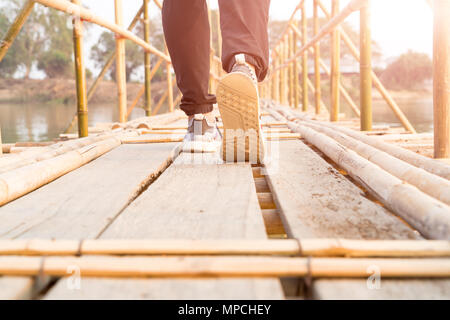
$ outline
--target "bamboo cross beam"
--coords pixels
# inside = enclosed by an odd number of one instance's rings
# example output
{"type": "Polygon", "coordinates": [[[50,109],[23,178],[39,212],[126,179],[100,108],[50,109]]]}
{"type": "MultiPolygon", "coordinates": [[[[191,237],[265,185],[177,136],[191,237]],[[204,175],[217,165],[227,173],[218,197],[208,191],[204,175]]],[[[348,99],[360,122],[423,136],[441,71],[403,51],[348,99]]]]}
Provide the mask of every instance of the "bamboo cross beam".
{"type": "Polygon", "coordinates": [[[105,19],[99,17],[93,14],[91,10],[84,8],[84,7],[75,5],[66,0],[34,0],[37,2],[45,6],[50,7],[69,14],[73,14],[77,15],[82,19],[88,22],[94,23],[107,29],[113,32],[117,35],[124,38],[132,41],[143,48],[144,50],[154,54],[159,57],[170,63],[170,57],[144,41],[131,32],[116,24],[112,23],[105,19]]]}
{"type": "MultiPolygon", "coordinates": [[[[107,72],[114,62],[116,55],[116,51],[113,51],[108,58],[105,64],[100,72],[97,77],[92,84],[87,93],[87,102],[89,102],[93,96],[99,85],[104,78],[107,72]]],[[[127,30],[132,31],[136,25],[139,19],[143,12],[143,7],[142,5],[136,14],[129,26],[127,30]]],[[[77,113],[75,113],[69,125],[65,131],[65,133],[69,133],[75,124],[77,120],[77,113]]],[[[162,60],[162,58],[159,59],[162,60]]]]}
{"type": "Polygon", "coordinates": [[[284,67],[290,63],[301,55],[309,48],[313,46],[325,36],[329,33],[347,18],[350,14],[359,9],[365,0],[351,0],[349,4],[344,8],[332,19],[324,26],[319,30],[318,34],[309,41],[306,45],[302,46],[294,57],[287,61],[285,61],[285,65],[279,67],[279,68],[284,67]]]}
{"type": "Polygon", "coordinates": [[[100,239],[72,240],[18,239],[14,240],[0,240],[0,256],[16,255],[35,256],[112,255],[276,255],[326,257],[379,257],[391,258],[398,257],[408,258],[429,257],[450,257],[450,241],[432,240],[360,240],[338,239],[301,239],[271,240],[201,240],[161,239],[118,239],[104,240],[100,239]]]}
{"type": "Polygon", "coordinates": [[[301,277],[354,278],[367,278],[373,274],[372,268],[376,267],[381,278],[450,278],[450,259],[358,259],[336,258],[302,258],[280,257],[232,257],[44,257],[0,257],[0,275],[21,276],[49,276],[64,277],[70,275],[67,271],[77,268],[81,277],[138,278],[156,277],[161,278],[173,278],[182,277],[187,278],[250,277],[301,277]]]}
{"type": "MultiPolygon", "coordinates": [[[[371,72],[372,80],[374,85],[383,97],[388,105],[402,124],[404,128],[412,133],[416,133],[414,128],[390,94],[383,85],[373,70],[371,72]]],[[[343,28],[340,28],[341,35],[342,39],[348,48],[350,52],[359,63],[361,60],[360,53],[359,51],[343,28]]],[[[320,0],[317,0],[319,6],[326,17],[329,18],[332,17],[326,8],[320,0]]]]}
{"type": "MultiPolygon", "coordinates": [[[[144,84],[141,88],[136,97],[128,109],[127,113],[127,117],[129,117],[129,116],[141,98],[144,94],[146,89],[146,84],[144,84]]],[[[161,59],[160,57],[157,62],[153,68],[152,69],[149,76],[149,82],[150,82],[156,73],[163,61],[162,57],[161,59]]],[[[146,116],[150,116],[148,115],[146,114],[146,116]]]]}

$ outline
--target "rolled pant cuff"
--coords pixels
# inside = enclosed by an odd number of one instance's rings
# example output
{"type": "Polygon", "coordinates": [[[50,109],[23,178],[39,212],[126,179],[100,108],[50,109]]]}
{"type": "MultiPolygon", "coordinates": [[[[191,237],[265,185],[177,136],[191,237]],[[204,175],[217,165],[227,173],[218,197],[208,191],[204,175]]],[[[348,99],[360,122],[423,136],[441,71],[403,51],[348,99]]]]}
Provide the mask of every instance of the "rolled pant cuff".
{"type": "Polygon", "coordinates": [[[199,105],[182,105],[181,104],[180,109],[184,111],[187,116],[189,116],[197,114],[209,113],[209,112],[213,111],[213,104],[203,104],[199,105]]]}

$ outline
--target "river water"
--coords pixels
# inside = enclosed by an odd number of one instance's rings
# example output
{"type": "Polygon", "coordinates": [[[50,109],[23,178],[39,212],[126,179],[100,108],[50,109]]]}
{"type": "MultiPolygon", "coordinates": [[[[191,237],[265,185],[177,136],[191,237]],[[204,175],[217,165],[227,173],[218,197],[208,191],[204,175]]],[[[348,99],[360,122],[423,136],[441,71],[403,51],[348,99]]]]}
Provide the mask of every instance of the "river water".
{"type": "MultiPolygon", "coordinates": [[[[60,133],[64,132],[71,120],[76,109],[75,106],[52,104],[18,104],[0,103],[0,124],[3,143],[9,143],[27,141],[47,141],[58,137],[60,133]]],[[[432,96],[419,99],[402,99],[397,101],[400,107],[406,115],[418,132],[432,132],[433,128],[433,109],[432,96]]],[[[118,117],[118,111],[116,106],[111,104],[98,104],[89,106],[89,124],[93,125],[98,122],[110,122],[117,121],[118,117]]],[[[375,100],[373,106],[373,114],[374,124],[384,124],[399,125],[395,116],[384,101],[375,100]]],[[[144,111],[137,107],[130,116],[130,120],[144,116],[144,111]]]]}

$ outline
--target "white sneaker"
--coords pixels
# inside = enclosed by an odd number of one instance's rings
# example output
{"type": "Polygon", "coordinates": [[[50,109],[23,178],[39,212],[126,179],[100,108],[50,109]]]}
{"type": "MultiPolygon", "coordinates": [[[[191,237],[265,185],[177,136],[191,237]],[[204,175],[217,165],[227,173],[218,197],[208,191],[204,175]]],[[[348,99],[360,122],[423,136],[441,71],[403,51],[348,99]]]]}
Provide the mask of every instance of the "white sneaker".
{"type": "Polygon", "coordinates": [[[208,153],[217,152],[222,139],[221,134],[217,127],[216,119],[212,113],[206,114],[197,114],[188,118],[188,132],[184,138],[183,143],[183,152],[208,153]]]}

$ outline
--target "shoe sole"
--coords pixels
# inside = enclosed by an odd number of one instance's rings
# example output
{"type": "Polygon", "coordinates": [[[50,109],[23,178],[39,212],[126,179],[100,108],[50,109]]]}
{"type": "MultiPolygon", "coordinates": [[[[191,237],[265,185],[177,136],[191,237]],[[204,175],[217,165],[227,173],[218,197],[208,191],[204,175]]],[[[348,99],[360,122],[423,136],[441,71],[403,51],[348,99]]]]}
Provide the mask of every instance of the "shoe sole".
{"type": "Polygon", "coordinates": [[[217,90],[217,98],[218,106],[222,119],[224,128],[223,132],[222,157],[225,162],[241,162],[248,161],[252,163],[262,163],[264,146],[263,148],[260,126],[259,99],[257,87],[249,77],[241,73],[235,72],[224,76],[220,81],[217,90]]]}

